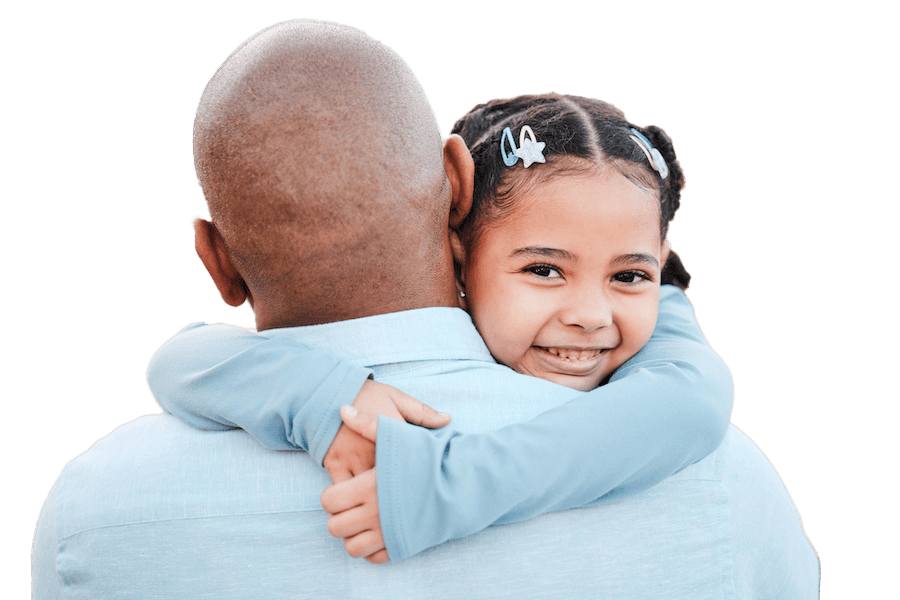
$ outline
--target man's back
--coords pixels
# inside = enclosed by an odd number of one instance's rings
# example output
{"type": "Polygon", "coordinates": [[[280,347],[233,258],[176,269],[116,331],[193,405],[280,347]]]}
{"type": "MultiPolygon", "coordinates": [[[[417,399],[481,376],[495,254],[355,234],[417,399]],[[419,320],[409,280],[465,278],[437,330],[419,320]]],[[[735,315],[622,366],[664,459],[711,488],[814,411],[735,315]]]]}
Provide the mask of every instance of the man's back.
{"type": "MultiPolygon", "coordinates": [[[[746,437],[732,428],[719,451],[640,495],[603,506],[553,513],[521,523],[492,527],[476,535],[441,545],[405,561],[382,566],[347,557],[340,542],[328,536],[318,496],[330,480],[306,453],[268,452],[242,431],[208,432],[195,430],[168,416],[144,417],[115,431],[67,467],[44,508],[35,547],[35,598],[54,598],[64,587],[68,597],[165,598],[427,597],[570,597],[699,598],[816,597],[819,566],[784,487],[764,457],[746,437]]],[[[454,414],[455,427],[474,432],[525,420],[572,397],[572,390],[519,375],[493,362],[464,313],[453,309],[428,309],[321,326],[273,331],[320,345],[330,340],[351,358],[374,368],[377,378],[454,414]],[[418,334],[403,335],[396,326],[402,322],[418,334]]]]}

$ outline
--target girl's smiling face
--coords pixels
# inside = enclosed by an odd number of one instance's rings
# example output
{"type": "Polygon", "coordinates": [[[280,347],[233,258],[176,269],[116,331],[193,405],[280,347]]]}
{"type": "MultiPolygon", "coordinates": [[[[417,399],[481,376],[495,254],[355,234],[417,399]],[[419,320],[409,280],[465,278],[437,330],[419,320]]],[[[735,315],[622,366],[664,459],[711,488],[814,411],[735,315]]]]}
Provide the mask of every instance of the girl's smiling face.
{"type": "Polygon", "coordinates": [[[597,174],[561,175],[528,187],[515,201],[515,206],[496,226],[485,226],[461,265],[461,281],[465,287],[467,308],[492,354],[500,362],[520,372],[582,390],[592,389],[643,347],[653,332],[658,312],[661,253],[659,203],[654,194],[637,186],[614,169],[607,167],[597,174]]]}

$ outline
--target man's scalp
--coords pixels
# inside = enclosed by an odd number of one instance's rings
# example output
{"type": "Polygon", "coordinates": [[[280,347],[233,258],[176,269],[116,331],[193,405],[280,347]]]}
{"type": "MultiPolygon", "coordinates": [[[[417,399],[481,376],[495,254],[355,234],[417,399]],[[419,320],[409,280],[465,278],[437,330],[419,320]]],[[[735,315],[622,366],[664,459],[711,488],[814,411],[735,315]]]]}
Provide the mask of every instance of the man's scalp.
{"type": "Polygon", "coordinates": [[[214,221],[251,290],[258,296],[283,297],[302,294],[310,305],[361,293],[372,296],[378,286],[403,287],[378,271],[438,254],[448,206],[439,132],[427,99],[410,69],[393,51],[358,30],[341,25],[311,21],[288,21],[261,31],[238,48],[210,80],[199,105],[194,130],[195,167],[214,221]]]}

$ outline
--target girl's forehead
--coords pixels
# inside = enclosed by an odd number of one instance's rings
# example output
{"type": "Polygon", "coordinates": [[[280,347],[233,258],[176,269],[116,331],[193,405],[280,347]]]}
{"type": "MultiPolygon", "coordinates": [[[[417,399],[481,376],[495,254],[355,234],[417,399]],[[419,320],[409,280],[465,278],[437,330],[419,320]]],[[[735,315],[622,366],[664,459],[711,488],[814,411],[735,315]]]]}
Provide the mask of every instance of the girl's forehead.
{"type": "Polygon", "coordinates": [[[551,178],[522,188],[519,196],[512,199],[512,209],[497,225],[484,233],[488,236],[499,236],[511,244],[516,238],[554,236],[562,240],[571,237],[571,243],[592,238],[599,240],[615,238],[627,244],[631,237],[636,244],[659,239],[659,207],[654,194],[636,184],[613,168],[600,172],[575,174],[551,178]]]}
{"type": "Polygon", "coordinates": [[[538,165],[529,169],[515,168],[504,174],[502,186],[504,193],[514,201],[519,197],[527,197],[539,195],[539,187],[554,187],[558,181],[573,178],[582,180],[615,178],[621,176],[642,190],[655,202],[659,203],[659,191],[656,178],[647,168],[642,165],[622,160],[588,160],[576,157],[558,156],[550,159],[547,164],[538,165]]]}
{"type": "Polygon", "coordinates": [[[632,211],[652,213],[658,218],[658,192],[647,187],[613,167],[608,165],[594,170],[560,173],[534,181],[521,187],[518,199],[513,198],[514,206],[535,208],[573,201],[578,206],[588,209],[593,208],[599,210],[628,209],[632,211]]]}

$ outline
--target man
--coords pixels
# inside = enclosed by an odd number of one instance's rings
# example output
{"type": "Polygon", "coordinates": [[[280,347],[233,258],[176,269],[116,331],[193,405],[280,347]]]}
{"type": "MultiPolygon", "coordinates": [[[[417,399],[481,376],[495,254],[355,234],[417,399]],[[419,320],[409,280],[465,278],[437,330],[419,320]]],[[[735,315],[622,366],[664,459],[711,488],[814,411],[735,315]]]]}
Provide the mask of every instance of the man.
{"type": "MultiPolygon", "coordinates": [[[[307,453],[268,452],[241,430],[200,431],[164,415],[142,418],[115,431],[66,467],[44,506],[35,539],[34,590],[36,599],[67,596],[156,598],[435,597],[814,597],[818,588],[818,564],[784,488],[761,454],[738,432],[729,433],[721,449],[646,492],[606,506],[558,512],[447,543],[395,564],[379,566],[350,558],[326,530],[318,496],[330,481],[319,465],[333,435],[311,430],[307,453]]],[[[229,58],[206,89],[195,127],[195,160],[213,222],[198,224],[198,252],[227,303],[251,301],[260,331],[274,339],[329,351],[362,367],[341,372],[337,379],[358,390],[370,367],[379,379],[418,397],[444,401],[458,426],[479,431],[529,419],[570,399],[573,391],[496,366],[465,314],[458,310],[447,228],[465,217],[464,148],[451,141],[442,161],[441,142],[425,97],[408,68],[392,52],[353,29],[319,23],[295,22],[278,25],[255,36],[229,58]]]]}

